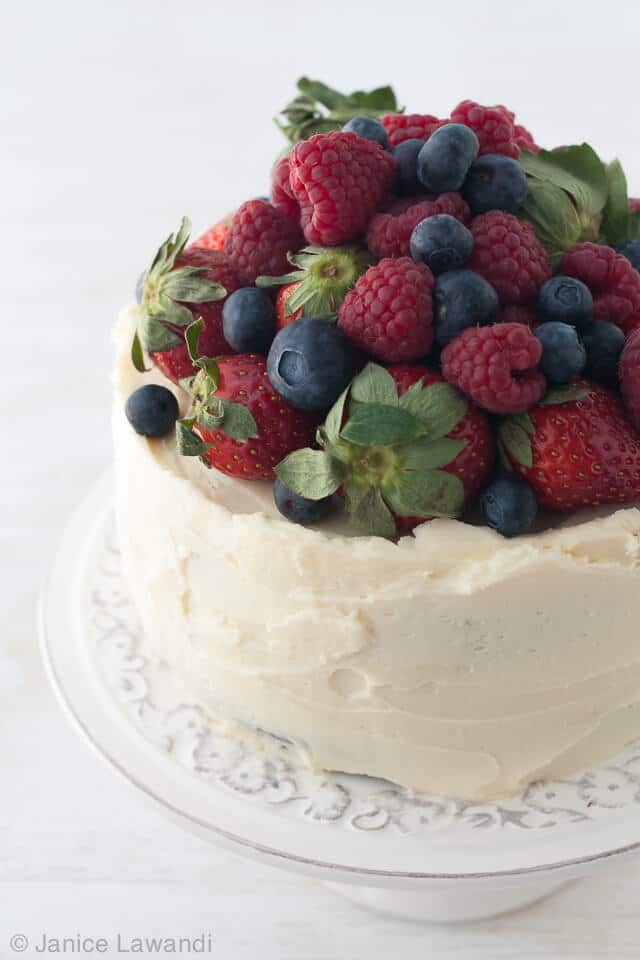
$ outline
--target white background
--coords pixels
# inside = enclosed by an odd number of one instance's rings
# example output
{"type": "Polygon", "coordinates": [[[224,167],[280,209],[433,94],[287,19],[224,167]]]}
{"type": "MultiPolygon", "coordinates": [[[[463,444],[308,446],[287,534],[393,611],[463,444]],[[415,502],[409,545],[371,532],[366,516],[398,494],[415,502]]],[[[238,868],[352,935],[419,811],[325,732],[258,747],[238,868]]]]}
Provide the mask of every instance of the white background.
{"type": "Polygon", "coordinates": [[[220,958],[339,958],[447,956],[479,960],[509,957],[636,958],[640,955],[640,869],[632,867],[581,884],[521,915],[455,931],[392,922],[355,909],[314,884],[222,853],[167,823],[102,766],[67,727],[46,686],[34,631],[37,591],[67,516],[110,458],[109,409],[110,329],[118,308],[131,298],[136,278],[161,240],[187,212],[199,230],[246,198],[267,192],[269,164],[282,142],[269,118],[291,97],[296,77],[305,73],[350,90],[391,81],[408,109],[445,115],[462,97],[510,105],[545,146],[587,140],[608,158],[618,153],[640,195],[640,13],[636,3],[458,0],[380,3],[342,0],[164,2],[1,0],[0,5],[0,426],[1,598],[0,673],[0,957],[6,957],[9,933],[114,936],[115,932],[191,936],[210,928],[220,958]]]}

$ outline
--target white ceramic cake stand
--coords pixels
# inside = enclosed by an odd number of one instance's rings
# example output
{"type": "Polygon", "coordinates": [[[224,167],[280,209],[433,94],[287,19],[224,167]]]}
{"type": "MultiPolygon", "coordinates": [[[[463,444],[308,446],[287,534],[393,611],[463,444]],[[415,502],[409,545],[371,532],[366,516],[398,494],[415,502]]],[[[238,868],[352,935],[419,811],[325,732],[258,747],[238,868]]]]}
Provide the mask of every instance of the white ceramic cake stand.
{"type": "Polygon", "coordinates": [[[122,574],[112,518],[111,478],[106,476],[78,509],[66,531],[41,604],[41,632],[45,661],[59,700],[81,734],[117,772],[173,818],[202,837],[268,863],[316,877],[358,903],[399,916],[431,922],[465,921],[517,909],[596,869],[611,865],[640,848],[640,743],[608,765],[584,772],[569,781],[537,783],[520,796],[496,803],[468,804],[440,797],[414,796],[388,782],[311,770],[295,746],[256,731],[230,735],[224,724],[208,715],[197,703],[184,703],[172,693],[171,670],[141,655],[141,634],[122,574]]]}

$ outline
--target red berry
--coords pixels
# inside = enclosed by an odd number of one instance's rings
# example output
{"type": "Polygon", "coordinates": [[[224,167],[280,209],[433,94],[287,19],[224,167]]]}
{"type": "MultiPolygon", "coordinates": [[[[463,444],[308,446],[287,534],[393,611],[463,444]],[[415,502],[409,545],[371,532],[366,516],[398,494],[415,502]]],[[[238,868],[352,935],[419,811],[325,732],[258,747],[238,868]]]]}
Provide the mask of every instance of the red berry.
{"type": "Polygon", "coordinates": [[[286,285],[279,288],[276,298],[275,305],[275,310],[276,326],[278,330],[300,318],[302,314],[302,306],[287,316],[287,302],[289,298],[299,286],[299,282],[295,282],[286,285]]]}
{"type": "Polygon", "coordinates": [[[498,211],[491,211],[474,218],[471,225],[471,231],[474,238],[474,247],[468,266],[483,276],[495,289],[502,304],[526,304],[533,300],[541,286],[552,275],[545,250],[537,238],[533,227],[529,222],[518,220],[514,215],[498,211]]]}
{"type": "Polygon", "coordinates": [[[517,146],[521,149],[525,149],[533,153],[539,153],[541,148],[535,142],[531,133],[522,125],[514,124],[514,139],[517,146]]]}
{"type": "Polygon", "coordinates": [[[355,286],[346,296],[339,310],[339,326],[352,343],[372,356],[390,362],[407,363],[425,356],[431,348],[433,341],[432,293],[434,281],[432,273],[425,265],[416,263],[407,256],[396,259],[383,259],[360,277],[355,286]]]}
{"type": "Polygon", "coordinates": [[[483,106],[470,100],[460,102],[451,115],[451,121],[468,126],[475,132],[480,146],[479,155],[488,154],[501,154],[517,159],[520,155],[520,150],[515,140],[513,117],[504,107],[497,106],[491,107],[483,106]]]}
{"type": "Polygon", "coordinates": [[[540,400],[545,391],[546,383],[544,376],[537,368],[542,354],[542,345],[529,328],[519,323],[508,323],[485,327],[472,327],[465,330],[443,350],[441,358],[444,377],[481,407],[494,413],[504,414],[524,412],[540,400]]]}
{"type": "Polygon", "coordinates": [[[536,406],[529,411],[534,434],[522,432],[525,442],[531,446],[530,465],[524,463],[509,446],[507,436],[501,432],[501,444],[516,470],[531,484],[542,507],[566,511],[585,506],[631,503],[640,499],[640,436],[626,420],[621,402],[612,391],[580,380],[574,385],[588,390],[588,396],[568,402],[536,406]]]}
{"type": "Polygon", "coordinates": [[[228,232],[230,223],[233,215],[228,215],[218,222],[199,237],[193,242],[192,246],[201,248],[205,248],[220,252],[224,252],[225,239],[228,232]]]}
{"type": "Polygon", "coordinates": [[[636,212],[640,210],[640,198],[629,198],[629,208],[630,212],[636,212]]]}
{"type": "Polygon", "coordinates": [[[620,359],[619,371],[620,383],[624,405],[628,416],[635,428],[640,431],[640,330],[635,330],[627,340],[620,359]]]}
{"type": "Polygon", "coordinates": [[[517,323],[524,324],[535,330],[540,324],[535,308],[530,305],[524,305],[512,304],[502,308],[499,313],[497,318],[496,323],[517,323]]]}
{"type": "Polygon", "coordinates": [[[381,121],[387,133],[390,147],[393,148],[405,141],[411,139],[427,140],[436,129],[445,124],[447,120],[440,120],[432,115],[414,114],[389,114],[382,117],[381,121]]]}
{"type": "Polygon", "coordinates": [[[301,209],[301,222],[307,241],[312,244],[335,245],[353,240],[364,233],[383,196],[393,183],[395,172],[395,163],[391,155],[378,144],[349,132],[333,131],[326,134],[319,134],[296,144],[290,156],[290,184],[301,209]]]}
{"type": "Polygon", "coordinates": [[[258,437],[242,442],[232,439],[220,429],[209,430],[196,423],[194,429],[201,439],[212,446],[204,455],[211,465],[220,471],[234,477],[250,480],[271,480],[275,477],[274,468],[290,452],[312,444],[319,417],[293,408],[273,390],[267,375],[265,358],[251,354],[223,358],[218,361],[219,381],[215,396],[243,405],[250,411],[257,425],[258,437]]]}
{"type": "Polygon", "coordinates": [[[588,286],[594,296],[594,318],[616,323],[627,333],[633,328],[640,312],[640,273],[634,269],[629,260],[609,246],[586,242],[577,244],[564,252],[561,263],[560,272],[577,278],[588,286]]]}
{"type": "Polygon", "coordinates": [[[445,193],[436,198],[416,196],[404,199],[395,199],[387,203],[380,212],[376,213],[370,222],[366,238],[368,248],[376,258],[410,256],[410,237],[415,226],[423,220],[436,214],[450,214],[468,225],[470,218],[470,210],[459,193],[445,193]]]}
{"type": "Polygon", "coordinates": [[[289,156],[280,159],[273,168],[271,179],[271,200],[274,207],[296,223],[300,224],[300,209],[298,203],[293,194],[289,180],[290,174],[289,156]]]}
{"type": "Polygon", "coordinates": [[[231,263],[247,282],[252,284],[258,275],[282,275],[288,268],[287,254],[296,252],[303,245],[303,239],[299,228],[286,216],[269,203],[256,199],[244,203],[234,215],[225,242],[225,251],[231,263]]]}

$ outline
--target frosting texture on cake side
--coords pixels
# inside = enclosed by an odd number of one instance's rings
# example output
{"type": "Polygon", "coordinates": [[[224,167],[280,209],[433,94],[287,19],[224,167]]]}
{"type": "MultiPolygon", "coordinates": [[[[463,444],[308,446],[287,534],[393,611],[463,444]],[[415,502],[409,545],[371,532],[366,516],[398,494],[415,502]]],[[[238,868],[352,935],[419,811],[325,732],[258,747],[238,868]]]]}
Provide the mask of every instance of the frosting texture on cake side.
{"type": "MultiPolygon", "coordinates": [[[[318,766],[386,778],[416,790],[478,800],[515,792],[536,778],[564,776],[616,753],[640,732],[640,649],[637,626],[640,621],[640,509],[629,507],[510,541],[491,530],[451,520],[432,520],[398,542],[352,535],[342,520],[307,529],[285,522],[273,504],[270,485],[235,480],[176,454],[174,437],[150,441],[132,432],[122,411],[127,397],[143,380],[130,364],[129,344],[138,311],[133,307],[120,318],[114,420],[118,528],[128,581],[145,629],[145,652],[169,661],[197,702],[305,745],[318,766]]],[[[166,382],[156,370],[143,382],[166,382]]]]}

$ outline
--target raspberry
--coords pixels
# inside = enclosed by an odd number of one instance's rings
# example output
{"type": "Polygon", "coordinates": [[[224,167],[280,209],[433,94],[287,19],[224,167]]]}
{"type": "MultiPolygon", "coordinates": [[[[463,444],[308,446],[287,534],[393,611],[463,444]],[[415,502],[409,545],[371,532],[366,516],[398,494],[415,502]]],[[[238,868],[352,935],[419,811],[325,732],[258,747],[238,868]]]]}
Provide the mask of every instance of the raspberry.
{"type": "Polygon", "coordinates": [[[395,179],[395,163],[391,155],[378,144],[349,132],[333,131],[326,134],[319,134],[296,144],[290,156],[290,185],[301,209],[301,223],[307,240],[310,244],[335,245],[354,240],[365,231],[384,194],[395,179]]]}
{"type": "Polygon", "coordinates": [[[430,269],[406,257],[395,259],[383,259],[360,277],[355,286],[347,295],[339,311],[339,327],[355,345],[377,358],[390,362],[405,363],[414,361],[428,353],[433,342],[432,294],[434,279],[430,269]]]}
{"type": "Polygon", "coordinates": [[[625,408],[628,416],[635,429],[640,431],[640,332],[636,330],[627,340],[620,359],[619,370],[620,385],[625,408]]]}
{"type": "Polygon", "coordinates": [[[503,305],[528,303],[535,297],[540,287],[551,275],[548,258],[530,223],[518,220],[515,216],[499,211],[491,211],[473,218],[471,229],[474,239],[474,248],[468,267],[482,275],[495,289],[503,305]]]}
{"type": "Polygon", "coordinates": [[[640,210],[640,198],[629,198],[628,204],[630,212],[636,212],[640,210]]]}
{"type": "Polygon", "coordinates": [[[468,224],[470,219],[470,210],[459,193],[441,194],[437,199],[420,196],[392,201],[381,211],[374,215],[369,225],[366,238],[368,248],[376,258],[410,256],[409,243],[412,231],[419,222],[433,215],[446,213],[468,224]]]}
{"type": "Polygon", "coordinates": [[[438,127],[443,125],[448,121],[439,119],[431,115],[415,114],[389,114],[382,117],[382,123],[388,135],[390,148],[392,148],[409,139],[427,140],[438,127]]]}
{"type": "Polygon", "coordinates": [[[519,323],[510,323],[484,327],[469,327],[442,351],[442,371],[447,381],[456,386],[479,406],[494,413],[505,414],[524,412],[540,400],[546,390],[545,376],[536,368],[542,356],[542,345],[527,327],[519,323]]]}
{"type": "Polygon", "coordinates": [[[627,333],[637,324],[640,313],[640,273],[634,269],[629,260],[609,246],[586,242],[577,244],[564,252],[561,264],[561,272],[579,279],[588,286],[594,296],[594,318],[616,323],[627,333]]]}
{"type": "Polygon", "coordinates": [[[531,133],[522,125],[514,124],[514,140],[517,146],[521,149],[525,149],[533,153],[539,153],[541,148],[535,142],[531,133]]]}
{"type": "Polygon", "coordinates": [[[289,156],[280,159],[273,168],[271,179],[271,200],[274,207],[296,223],[300,224],[300,209],[290,185],[290,167],[289,156]]]}
{"type": "Polygon", "coordinates": [[[244,278],[246,282],[253,283],[258,275],[282,275],[289,269],[287,253],[298,251],[304,242],[299,228],[288,218],[270,204],[262,200],[251,200],[243,204],[233,216],[225,242],[225,251],[232,265],[244,278]]]}
{"type": "Polygon", "coordinates": [[[475,133],[480,143],[479,155],[488,154],[502,154],[517,159],[520,151],[515,139],[513,115],[502,106],[486,107],[469,100],[460,102],[451,115],[451,121],[469,126],[475,133]]]}

